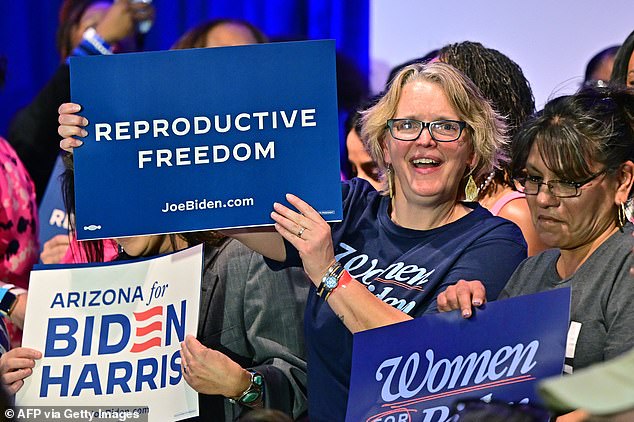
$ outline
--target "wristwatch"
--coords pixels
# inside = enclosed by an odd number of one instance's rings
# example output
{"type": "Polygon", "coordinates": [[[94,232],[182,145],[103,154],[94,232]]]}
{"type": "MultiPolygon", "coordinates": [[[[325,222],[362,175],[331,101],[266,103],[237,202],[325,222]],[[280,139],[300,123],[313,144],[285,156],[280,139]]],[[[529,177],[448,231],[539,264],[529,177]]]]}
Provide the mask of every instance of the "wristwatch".
{"type": "Polygon", "coordinates": [[[256,371],[247,369],[251,377],[250,384],[244,392],[239,396],[229,398],[231,403],[243,405],[251,407],[257,407],[262,402],[264,386],[264,383],[262,375],[256,371]]]}
{"type": "MultiPolygon", "coordinates": [[[[317,290],[317,294],[319,297],[323,297],[326,302],[330,295],[340,284],[343,275],[348,274],[343,267],[339,262],[335,262],[327,271],[320,284],[317,290]]],[[[350,276],[345,278],[346,285],[349,280],[350,276]]]]}
{"type": "Polygon", "coordinates": [[[26,290],[17,288],[12,284],[7,284],[0,286],[0,314],[3,316],[10,316],[17,303],[18,296],[23,293],[26,293],[26,290]],[[14,290],[13,292],[10,290],[14,290]]]}

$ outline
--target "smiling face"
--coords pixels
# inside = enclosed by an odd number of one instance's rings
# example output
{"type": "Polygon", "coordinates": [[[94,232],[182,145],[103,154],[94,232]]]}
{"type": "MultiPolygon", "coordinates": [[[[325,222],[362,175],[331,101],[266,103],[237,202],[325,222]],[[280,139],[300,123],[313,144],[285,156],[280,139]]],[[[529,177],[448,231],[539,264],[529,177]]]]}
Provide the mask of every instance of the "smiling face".
{"type": "MultiPolygon", "coordinates": [[[[580,188],[581,193],[578,197],[566,198],[558,198],[550,194],[547,185],[542,185],[537,195],[526,195],[534,224],[541,240],[548,246],[565,250],[575,249],[591,243],[600,236],[616,227],[615,212],[615,198],[618,182],[614,181],[610,175],[602,174],[580,188]]],[[[526,164],[526,176],[539,178],[544,182],[561,179],[546,167],[539,151],[537,141],[532,146],[526,164]]],[[[600,172],[605,167],[601,164],[596,163],[592,167],[593,173],[600,172]]]]}
{"type": "MultiPolygon", "coordinates": [[[[424,129],[419,138],[414,141],[402,141],[394,139],[388,131],[385,154],[386,161],[393,165],[395,176],[395,198],[403,198],[409,203],[415,203],[423,205],[433,205],[458,201],[458,189],[468,167],[473,164],[473,152],[467,131],[463,131],[459,139],[452,142],[437,142],[432,139],[428,130],[424,129]]],[[[461,120],[451,105],[440,85],[426,80],[413,80],[404,86],[395,114],[394,119],[408,118],[427,122],[446,119],[451,120],[461,120]]]]}

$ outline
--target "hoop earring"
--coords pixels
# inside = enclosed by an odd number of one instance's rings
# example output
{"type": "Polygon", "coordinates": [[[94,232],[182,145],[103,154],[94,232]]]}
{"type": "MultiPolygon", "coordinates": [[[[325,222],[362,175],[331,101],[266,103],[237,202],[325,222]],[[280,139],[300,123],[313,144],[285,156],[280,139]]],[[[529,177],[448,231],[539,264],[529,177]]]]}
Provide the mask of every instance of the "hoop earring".
{"type": "Polygon", "coordinates": [[[475,182],[472,174],[470,174],[467,183],[465,187],[465,198],[467,202],[472,202],[476,200],[479,192],[479,190],[475,182]]]}
{"type": "Polygon", "coordinates": [[[388,163],[386,170],[386,176],[388,185],[388,189],[389,199],[393,198],[394,194],[393,167],[389,164],[388,163]]]}
{"type": "Polygon", "coordinates": [[[627,217],[625,204],[623,201],[617,208],[617,220],[618,226],[622,233],[624,227],[628,220],[627,217]]]}

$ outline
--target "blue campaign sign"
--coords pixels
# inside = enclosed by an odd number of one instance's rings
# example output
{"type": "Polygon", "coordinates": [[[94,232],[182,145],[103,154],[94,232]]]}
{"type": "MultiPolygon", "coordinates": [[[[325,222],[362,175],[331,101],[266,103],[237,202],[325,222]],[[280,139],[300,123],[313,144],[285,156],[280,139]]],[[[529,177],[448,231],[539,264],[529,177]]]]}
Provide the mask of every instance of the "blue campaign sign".
{"type": "Polygon", "coordinates": [[[58,156],[43,197],[39,207],[39,219],[40,223],[39,234],[39,238],[40,248],[42,249],[45,242],[57,235],[62,234],[68,234],[68,217],[63,200],[61,185],[61,176],[64,171],[64,167],[61,156],[58,156]]]}
{"type": "Polygon", "coordinates": [[[452,404],[458,400],[477,399],[529,403],[539,403],[536,387],[537,381],[549,376],[560,375],[563,369],[570,308],[570,288],[563,288],[546,292],[488,303],[467,321],[457,312],[429,315],[406,322],[354,334],[351,383],[346,422],[401,422],[412,421],[445,422],[449,416],[452,404]]]}
{"type": "Polygon", "coordinates": [[[192,231],[221,228],[273,225],[270,215],[274,202],[284,202],[285,193],[293,193],[312,205],[328,221],[338,221],[342,218],[334,41],[326,40],[215,48],[71,58],[71,100],[83,106],[81,114],[89,120],[83,146],[75,150],[75,176],[77,236],[80,240],[138,235],[192,231]]]}

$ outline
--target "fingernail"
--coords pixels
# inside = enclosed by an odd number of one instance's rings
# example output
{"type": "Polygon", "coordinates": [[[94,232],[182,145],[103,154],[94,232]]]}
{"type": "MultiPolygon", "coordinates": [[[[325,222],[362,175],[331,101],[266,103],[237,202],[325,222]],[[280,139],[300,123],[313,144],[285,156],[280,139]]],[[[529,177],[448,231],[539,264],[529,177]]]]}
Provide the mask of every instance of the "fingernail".
{"type": "Polygon", "coordinates": [[[84,142],[80,140],[77,140],[77,145],[75,146],[79,146],[83,145],[84,142]]]}
{"type": "Polygon", "coordinates": [[[463,317],[465,318],[469,318],[471,316],[471,312],[469,311],[464,311],[462,314],[463,317]]]}
{"type": "Polygon", "coordinates": [[[86,130],[82,130],[81,132],[81,136],[84,137],[88,135],[88,134],[86,130]]]}
{"type": "Polygon", "coordinates": [[[82,123],[83,126],[87,126],[89,122],[88,121],[86,118],[83,118],[82,123]]]}
{"type": "Polygon", "coordinates": [[[80,109],[81,109],[79,105],[75,104],[74,106],[73,104],[72,111],[80,111],[80,109]]]}
{"type": "Polygon", "coordinates": [[[473,303],[474,306],[479,306],[483,303],[479,300],[474,300],[473,303]]]}

